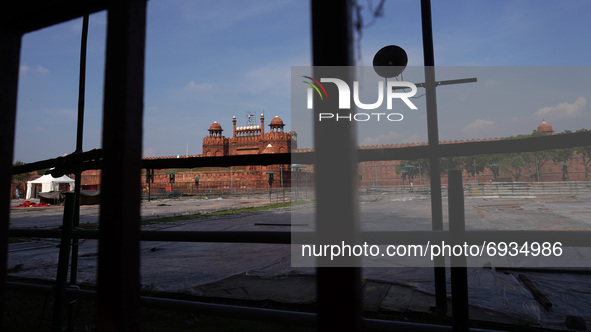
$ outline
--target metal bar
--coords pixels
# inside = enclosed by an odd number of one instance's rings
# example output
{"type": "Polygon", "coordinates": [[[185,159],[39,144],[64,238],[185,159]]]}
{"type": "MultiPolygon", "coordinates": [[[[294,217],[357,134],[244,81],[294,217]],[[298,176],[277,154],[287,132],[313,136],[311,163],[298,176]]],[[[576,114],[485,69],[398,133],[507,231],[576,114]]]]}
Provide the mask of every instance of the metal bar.
{"type": "MultiPolygon", "coordinates": [[[[77,135],[75,153],[81,153],[83,150],[83,138],[84,116],[85,94],[86,62],[87,44],[89,17],[87,13],[83,18],[83,22],[81,34],[80,64],[79,75],[78,107],[77,122],[77,135]]],[[[80,216],[80,203],[81,181],[82,171],[75,172],[75,182],[74,186],[75,198],[75,209],[74,214],[73,227],[78,227],[80,216]]],[[[72,238],[71,272],[70,277],[70,285],[77,285],[78,259],[78,238],[72,238]]],[[[74,312],[74,301],[68,305],[68,331],[72,331],[73,318],[74,312]]]]}
{"type": "MultiPolygon", "coordinates": [[[[431,4],[429,0],[421,0],[421,11],[422,33],[425,75],[426,106],[427,110],[428,142],[429,146],[437,146],[439,143],[435,77],[433,40],[432,29],[431,4]]],[[[431,208],[432,220],[432,230],[443,230],[442,202],[441,189],[440,162],[438,156],[429,155],[430,167],[431,208]]],[[[434,260],[435,266],[434,270],[436,301],[436,306],[438,313],[442,315],[446,313],[447,309],[446,287],[445,262],[443,257],[439,257],[434,260]]]]}
{"type": "Polygon", "coordinates": [[[172,232],[162,231],[155,231],[153,234],[152,231],[141,231],[140,236],[142,241],[165,241],[202,242],[218,242],[253,243],[284,244],[290,244],[291,236],[291,232],[275,232],[267,231],[253,232],[251,231],[247,232],[233,231],[229,233],[225,231],[213,232],[199,232],[201,233],[176,231],[172,232]]]}
{"type": "MultiPolygon", "coordinates": [[[[80,68],[79,89],[78,106],[77,137],[75,153],[82,153],[83,143],[84,110],[85,90],[87,40],[88,33],[89,15],[84,15],[83,20],[81,43],[80,68]]],[[[80,171],[75,173],[75,187],[74,189],[76,197],[75,202],[75,215],[73,223],[73,227],[78,227],[79,225],[80,209],[81,173],[80,171]]],[[[77,284],[77,265],[78,253],[78,239],[73,237],[70,284],[77,284]]]]}
{"type": "Polygon", "coordinates": [[[88,0],[83,2],[75,0],[58,0],[52,1],[34,0],[23,2],[5,2],[0,10],[0,29],[5,28],[14,29],[26,33],[71,20],[79,17],[106,9],[110,2],[105,0],[88,0]]]}
{"type": "Polygon", "coordinates": [[[291,164],[291,153],[278,153],[276,154],[240,155],[217,157],[200,157],[176,158],[144,159],[142,162],[142,167],[152,169],[175,168],[211,167],[227,167],[241,165],[239,166],[260,165],[270,165],[291,164]]]}
{"type": "Polygon", "coordinates": [[[103,166],[101,180],[101,203],[99,221],[98,290],[98,331],[139,331],[139,304],[140,272],[139,241],[141,193],[138,189],[141,185],[144,65],[146,13],[146,0],[128,0],[111,3],[107,15],[107,32],[105,82],[103,107],[103,166]]]}
{"type": "Polygon", "coordinates": [[[65,303],[65,292],[67,281],[70,253],[70,248],[72,237],[72,231],[73,221],[75,214],[75,199],[76,197],[74,193],[65,193],[65,204],[63,218],[61,237],[59,248],[58,264],[54,297],[54,302],[51,331],[55,332],[62,331],[62,326],[65,303]]]}
{"type": "Polygon", "coordinates": [[[477,82],[477,78],[467,78],[463,79],[455,79],[451,80],[437,81],[435,82],[438,86],[445,85],[461,84],[466,83],[472,83],[477,82]]]}
{"type": "MultiPolygon", "coordinates": [[[[447,144],[440,144],[436,146],[430,146],[424,145],[411,147],[397,148],[369,149],[359,149],[359,161],[372,161],[395,160],[428,158],[432,156],[441,157],[482,155],[506,153],[532,152],[553,149],[576,147],[587,145],[591,138],[591,132],[579,132],[574,133],[516,139],[505,139],[476,142],[470,142],[447,144]]],[[[298,154],[294,154],[294,161],[298,158],[298,154]]]]}
{"type": "MultiPolygon", "coordinates": [[[[223,305],[211,303],[154,297],[141,296],[140,301],[142,307],[186,312],[228,317],[260,321],[276,321],[279,319],[278,323],[291,324],[301,326],[313,326],[317,318],[316,314],[310,313],[229,305],[223,305]]],[[[434,332],[452,331],[452,327],[440,325],[382,320],[363,318],[364,325],[368,331],[406,331],[413,332],[417,331],[434,332]]],[[[51,286],[14,282],[8,282],[8,285],[12,291],[27,292],[46,295],[52,295],[53,288],[51,286]]],[[[96,292],[91,290],[82,290],[69,288],[65,290],[67,295],[86,300],[92,301],[96,300],[96,292]]],[[[478,329],[471,329],[471,331],[478,332],[491,332],[494,330],[478,329]]]]}
{"type": "MultiPolygon", "coordinates": [[[[545,150],[586,146],[591,139],[591,131],[519,139],[456,143],[452,144],[441,144],[434,146],[424,145],[409,147],[370,149],[357,149],[359,162],[372,161],[418,159],[434,156],[441,157],[482,155],[490,154],[541,151],[545,150]]],[[[156,169],[169,168],[224,167],[239,165],[268,165],[286,163],[314,164],[316,160],[316,152],[295,152],[291,154],[280,154],[250,155],[218,157],[164,158],[142,160],[143,169],[147,165],[156,169]]],[[[13,168],[13,174],[19,174],[64,164],[63,160],[69,160],[66,164],[73,165],[80,164],[77,169],[84,170],[101,168],[102,150],[98,149],[85,152],[79,155],[71,155],[27,164],[13,168]]]]}
{"type": "MultiPolygon", "coordinates": [[[[454,332],[460,332],[469,331],[469,311],[467,270],[466,265],[467,260],[466,256],[457,256],[453,255],[450,257],[451,271],[452,309],[452,319],[454,332]]],[[[466,238],[465,221],[464,200],[462,178],[462,171],[458,170],[449,171],[448,183],[449,227],[449,231],[454,245],[462,245],[466,238]]]]}
{"type": "MultiPolygon", "coordinates": [[[[437,86],[446,85],[460,84],[465,83],[472,83],[477,82],[477,78],[468,78],[464,79],[459,79],[440,81],[436,81],[433,83],[437,86]]],[[[427,83],[416,83],[414,84],[417,88],[420,87],[425,87],[427,83]]],[[[398,87],[394,86],[393,88],[392,86],[392,90],[400,90],[409,89],[406,87],[398,87]]]]}
{"type": "Polygon", "coordinates": [[[3,203],[0,204],[0,237],[0,327],[4,326],[5,290],[7,258],[8,250],[8,240],[10,212],[10,200],[13,169],[12,165],[14,154],[14,143],[16,116],[17,95],[20,53],[22,35],[16,32],[0,29],[0,81],[0,189],[3,193],[3,203]]]}
{"type": "MultiPolygon", "coordinates": [[[[145,241],[180,242],[240,243],[290,244],[290,234],[297,236],[298,244],[312,244],[317,242],[316,234],[309,232],[278,232],[264,231],[259,232],[221,231],[140,231],[140,240],[145,241]]],[[[518,243],[531,242],[560,242],[563,247],[591,247],[591,231],[567,230],[545,231],[531,230],[519,230],[515,231],[509,230],[493,231],[486,230],[482,231],[467,231],[466,243],[480,245],[483,241],[492,242],[514,242],[518,243]]],[[[451,236],[448,231],[385,231],[381,232],[360,232],[358,237],[362,241],[374,244],[412,244],[442,241],[450,242],[451,236]]],[[[55,229],[9,229],[9,237],[61,238],[61,230],[55,229]]],[[[84,239],[99,239],[99,232],[95,230],[73,230],[72,235],[84,239]]]]}
{"type": "Polygon", "coordinates": [[[75,152],[79,153],[83,151],[83,138],[84,116],[85,94],[86,65],[87,43],[88,30],[89,20],[89,16],[87,13],[83,18],[83,22],[81,36],[79,79],[78,102],[77,125],[77,135],[75,152]]]}
{"type": "MultiPolygon", "coordinates": [[[[358,228],[359,215],[357,197],[357,180],[356,135],[354,123],[344,123],[314,122],[314,146],[316,153],[316,215],[318,236],[329,243],[336,243],[353,241],[358,228]],[[333,137],[339,137],[338,143],[333,137]]],[[[361,268],[344,266],[355,266],[349,262],[339,260],[331,262],[327,259],[319,258],[317,272],[318,320],[317,328],[321,331],[362,331],[361,310],[362,306],[361,287],[361,268]]],[[[318,66],[350,66],[354,64],[353,54],[352,13],[353,3],[349,0],[329,1],[311,0],[313,67],[315,77],[322,77],[326,72],[318,66]]],[[[345,113],[337,107],[336,100],[327,100],[323,103],[315,103],[315,119],[319,113],[328,110],[345,113]]],[[[348,81],[353,79],[352,72],[348,78],[346,74],[341,78],[348,81]]]]}
{"type": "Polygon", "coordinates": [[[47,168],[56,167],[62,168],[66,170],[64,173],[73,173],[90,169],[97,169],[101,168],[102,150],[100,149],[95,149],[77,154],[71,154],[66,156],[39,161],[19,166],[14,167],[14,174],[26,173],[47,168]]]}
{"type": "MultiPolygon", "coordinates": [[[[468,83],[472,83],[477,82],[477,78],[467,78],[463,79],[457,79],[440,81],[436,81],[433,83],[437,86],[448,85],[459,84],[468,83]]],[[[416,83],[415,86],[418,87],[425,87],[427,83],[416,83]]],[[[403,88],[395,87],[392,89],[405,89],[403,88]]]]}

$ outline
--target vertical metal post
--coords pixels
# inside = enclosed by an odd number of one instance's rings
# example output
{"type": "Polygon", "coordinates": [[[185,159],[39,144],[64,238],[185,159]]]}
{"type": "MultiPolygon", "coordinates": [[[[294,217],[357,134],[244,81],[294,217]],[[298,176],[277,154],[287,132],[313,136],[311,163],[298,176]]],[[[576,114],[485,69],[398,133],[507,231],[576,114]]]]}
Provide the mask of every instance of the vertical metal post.
{"type": "Polygon", "coordinates": [[[146,179],[148,179],[148,201],[149,203],[152,198],[152,182],[154,182],[154,173],[152,169],[146,168],[146,172],[150,174],[148,178],[148,176],[146,176],[146,179]]]}
{"type": "MultiPolygon", "coordinates": [[[[324,241],[336,242],[353,240],[358,227],[359,214],[357,200],[357,162],[355,128],[352,123],[344,122],[335,123],[314,121],[314,146],[316,153],[316,213],[317,235],[324,241]]],[[[339,267],[317,267],[318,331],[362,331],[361,307],[361,269],[357,267],[341,267],[346,265],[339,267]]],[[[311,0],[313,66],[353,66],[352,2],[348,0],[329,1],[311,0]]],[[[327,103],[315,103],[315,119],[323,109],[338,110],[334,99],[327,103]]],[[[314,68],[314,76],[318,77],[323,73],[314,68]]]]}
{"type": "Polygon", "coordinates": [[[83,22],[81,36],[80,59],[79,78],[78,111],[77,124],[77,129],[76,152],[82,152],[83,148],[83,136],[84,116],[85,94],[86,63],[87,46],[87,42],[89,19],[89,15],[87,14],[83,16],[83,22]]]}
{"type": "Polygon", "coordinates": [[[17,95],[20,53],[22,34],[12,31],[0,30],[0,81],[0,188],[3,193],[3,203],[0,204],[0,237],[0,328],[4,326],[4,320],[6,289],[5,290],[8,246],[8,235],[10,212],[10,191],[12,179],[12,165],[14,154],[14,141],[16,117],[17,95]]]}
{"type": "MultiPolygon", "coordinates": [[[[432,27],[431,8],[430,0],[421,0],[421,10],[422,32],[425,73],[425,84],[427,115],[428,137],[428,143],[431,147],[439,144],[438,125],[436,91],[432,27]]],[[[431,200],[432,226],[432,230],[443,230],[442,202],[441,189],[440,164],[439,157],[430,157],[430,178],[431,200]]],[[[447,309],[446,287],[445,262],[443,257],[436,257],[434,261],[435,266],[434,271],[435,282],[436,304],[437,312],[442,315],[446,313],[447,309]]]]}
{"type": "Polygon", "coordinates": [[[73,221],[75,217],[75,203],[76,195],[73,193],[66,193],[65,204],[63,216],[61,241],[59,247],[58,267],[57,271],[52,324],[51,332],[57,332],[62,331],[62,324],[65,305],[65,292],[67,281],[70,253],[70,247],[72,239],[72,231],[73,221]]]}
{"type": "MultiPolygon", "coordinates": [[[[85,93],[86,61],[86,55],[89,15],[84,15],[83,20],[81,43],[80,68],[79,86],[78,107],[77,132],[77,139],[75,152],[79,153],[83,152],[83,136],[84,114],[85,93]]],[[[75,215],[73,227],[79,227],[81,179],[81,172],[76,172],[75,177],[75,187],[74,189],[76,197],[75,206],[75,215]]],[[[78,239],[75,237],[72,249],[72,268],[70,280],[70,284],[77,284],[77,273],[78,239]]]]}
{"type": "MultiPolygon", "coordinates": [[[[83,16],[83,22],[81,36],[80,61],[79,80],[77,126],[77,136],[75,153],[83,153],[83,136],[84,116],[85,94],[86,61],[88,29],[89,21],[89,14],[83,16]]],[[[75,173],[75,185],[74,183],[75,201],[73,227],[79,227],[80,209],[81,175],[83,173],[79,171],[75,173]]],[[[70,285],[77,285],[78,254],[78,243],[79,239],[76,237],[72,239],[72,251],[71,264],[70,285]]],[[[69,305],[68,318],[68,330],[72,331],[72,325],[73,305],[69,305]]]]}
{"type": "Polygon", "coordinates": [[[107,14],[107,31],[103,121],[103,163],[101,183],[101,202],[99,222],[98,291],[98,331],[139,331],[139,309],[140,271],[139,242],[141,193],[138,189],[141,185],[144,66],[146,6],[146,0],[128,0],[110,3],[107,14]]]}
{"type": "MultiPolygon", "coordinates": [[[[451,266],[452,315],[453,329],[454,332],[458,332],[469,331],[469,318],[468,287],[466,261],[466,256],[453,256],[450,258],[451,266]]],[[[453,170],[449,172],[448,181],[449,226],[453,245],[463,245],[465,238],[465,222],[464,199],[462,179],[462,174],[460,170],[453,170]]]]}

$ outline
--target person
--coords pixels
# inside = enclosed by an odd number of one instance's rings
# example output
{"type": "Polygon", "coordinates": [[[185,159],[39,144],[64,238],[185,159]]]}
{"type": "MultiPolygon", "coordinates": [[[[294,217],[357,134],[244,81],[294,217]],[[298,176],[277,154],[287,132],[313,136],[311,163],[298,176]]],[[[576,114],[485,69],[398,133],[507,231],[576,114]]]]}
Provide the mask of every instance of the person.
{"type": "Polygon", "coordinates": [[[18,186],[15,191],[16,199],[20,199],[20,192],[18,186]]]}

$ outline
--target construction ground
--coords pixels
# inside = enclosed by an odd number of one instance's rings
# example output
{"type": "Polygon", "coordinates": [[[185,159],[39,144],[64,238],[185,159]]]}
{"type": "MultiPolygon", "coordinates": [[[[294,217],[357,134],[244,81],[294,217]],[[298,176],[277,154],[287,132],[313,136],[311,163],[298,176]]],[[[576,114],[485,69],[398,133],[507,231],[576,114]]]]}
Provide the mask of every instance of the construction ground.
{"type": "MultiPolygon", "coordinates": [[[[198,298],[235,300],[296,305],[312,305],[316,302],[314,267],[292,267],[290,245],[279,244],[154,242],[143,241],[141,245],[141,277],[142,291],[183,294],[198,298]]],[[[551,268],[538,270],[497,268],[493,266],[468,268],[470,319],[496,324],[559,330],[586,328],[585,322],[591,322],[591,269],[584,266],[573,268],[551,268]],[[524,278],[531,282],[550,304],[542,301],[524,282],[524,278]]],[[[241,198],[178,199],[143,202],[141,210],[144,230],[189,231],[290,231],[294,213],[313,224],[314,204],[310,202],[294,205],[269,205],[268,198],[241,198]]],[[[503,230],[591,229],[591,194],[583,193],[577,195],[497,196],[465,197],[466,229],[503,230]]],[[[392,267],[363,268],[363,306],[367,313],[414,317],[418,314],[430,315],[435,304],[433,269],[423,267],[392,267]]],[[[414,194],[404,198],[365,194],[360,199],[362,230],[431,230],[429,197],[414,194]]],[[[8,267],[10,277],[19,279],[56,280],[59,239],[13,238],[9,247],[8,267]]],[[[63,206],[51,206],[40,208],[13,208],[10,228],[58,228],[62,223],[63,206]]],[[[78,280],[81,287],[92,287],[96,284],[98,240],[85,240],[79,245],[78,280]]],[[[80,219],[81,228],[94,228],[98,222],[99,206],[81,206],[80,219]]],[[[13,207],[23,202],[14,200],[13,207]]],[[[447,212],[443,218],[447,224],[447,212]]],[[[448,293],[450,288],[448,271],[448,293]]]]}

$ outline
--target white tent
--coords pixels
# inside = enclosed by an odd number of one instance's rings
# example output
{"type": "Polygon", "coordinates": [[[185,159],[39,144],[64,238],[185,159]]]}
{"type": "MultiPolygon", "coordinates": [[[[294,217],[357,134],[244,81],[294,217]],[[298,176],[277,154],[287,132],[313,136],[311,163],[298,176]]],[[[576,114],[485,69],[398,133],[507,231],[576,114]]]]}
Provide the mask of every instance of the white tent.
{"type": "Polygon", "coordinates": [[[59,185],[64,183],[69,185],[68,191],[74,190],[74,185],[75,181],[68,176],[64,175],[58,178],[55,178],[48,174],[40,177],[40,178],[27,182],[27,186],[26,199],[30,199],[33,194],[33,184],[41,184],[41,190],[37,192],[44,192],[59,191],[59,185]]]}

